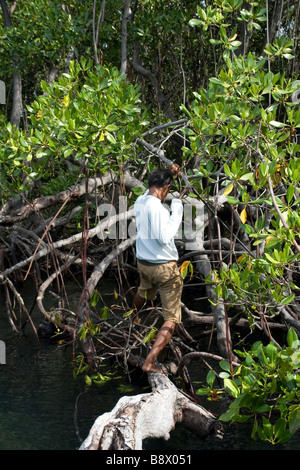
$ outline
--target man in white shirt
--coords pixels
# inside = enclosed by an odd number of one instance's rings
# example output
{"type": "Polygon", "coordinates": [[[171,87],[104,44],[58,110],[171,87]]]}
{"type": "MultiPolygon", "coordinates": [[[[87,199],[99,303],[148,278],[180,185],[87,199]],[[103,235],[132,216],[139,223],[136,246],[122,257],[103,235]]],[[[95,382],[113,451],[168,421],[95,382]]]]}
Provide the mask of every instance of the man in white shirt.
{"type": "Polygon", "coordinates": [[[133,301],[134,306],[138,312],[147,300],[154,300],[158,289],[161,299],[164,322],[158,333],[151,350],[145,360],[142,369],[147,372],[162,372],[156,364],[156,359],[165,346],[169,343],[174,331],[176,324],[181,322],[181,298],[183,282],[177,264],[178,254],[174,239],[182,220],[183,208],[181,199],[173,199],[171,203],[171,213],[162,205],[173,182],[173,175],[180,171],[179,165],[173,165],[166,169],[159,169],[154,171],[149,175],[148,190],[136,200],[134,208],[135,212],[137,232],[136,251],[138,268],[140,276],[140,284],[133,301]]]}

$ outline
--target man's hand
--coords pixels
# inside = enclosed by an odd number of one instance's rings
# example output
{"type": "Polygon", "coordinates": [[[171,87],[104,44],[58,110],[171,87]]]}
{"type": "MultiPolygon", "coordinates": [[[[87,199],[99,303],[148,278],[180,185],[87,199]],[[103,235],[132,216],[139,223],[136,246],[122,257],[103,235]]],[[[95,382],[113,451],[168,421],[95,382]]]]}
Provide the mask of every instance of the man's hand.
{"type": "Polygon", "coordinates": [[[170,165],[169,168],[169,169],[173,174],[174,175],[176,174],[177,176],[180,172],[181,174],[181,170],[179,165],[178,164],[174,164],[174,163],[170,165]]]}

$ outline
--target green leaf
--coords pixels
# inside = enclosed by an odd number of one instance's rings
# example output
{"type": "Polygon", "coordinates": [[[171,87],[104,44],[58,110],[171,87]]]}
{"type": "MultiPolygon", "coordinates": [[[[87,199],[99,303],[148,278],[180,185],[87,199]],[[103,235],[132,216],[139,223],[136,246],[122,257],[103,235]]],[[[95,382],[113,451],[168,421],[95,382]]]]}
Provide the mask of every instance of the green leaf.
{"type": "Polygon", "coordinates": [[[106,319],[110,317],[110,312],[109,308],[105,306],[105,307],[102,308],[100,314],[100,318],[102,319],[106,319]]]}
{"type": "Polygon", "coordinates": [[[94,307],[98,304],[100,297],[98,290],[94,290],[91,297],[91,301],[90,302],[92,307],[94,307]]]}
{"type": "Polygon", "coordinates": [[[85,378],[85,382],[87,386],[91,386],[92,384],[92,380],[90,376],[86,375],[85,378]]]}
{"type": "Polygon", "coordinates": [[[290,294],[290,295],[286,297],[283,299],[282,299],[281,303],[282,305],[286,305],[290,303],[294,300],[295,296],[295,294],[290,294]]]}
{"type": "Polygon", "coordinates": [[[195,133],[192,129],[188,128],[182,128],[181,130],[184,135],[190,136],[194,136],[195,134],[195,133]]]}
{"type": "Polygon", "coordinates": [[[189,21],[189,25],[194,27],[195,26],[199,26],[203,24],[201,20],[197,19],[193,19],[189,21]]]}
{"type": "Polygon", "coordinates": [[[133,193],[138,196],[143,194],[145,192],[145,188],[143,188],[139,186],[136,186],[131,188],[133,193]]]}
{"type": "Polygon", "coordinates": [[[181,266],[180,268],[180,272],[183,279],[187,276],[187,273],[190,272],[190,277],[192,277],[193,273],[193,264],[189,261],[184,261],[181,266]]]}
{"type": "Polygon", "coordinates": [[[290,185],[287,190],[286,195],[287,202],[290,203],[294,195],[294,186],[292,185],[290,185]]]}
{"type": "Polygon", "coordinates": [[[224,166],[224,171],[226,175],[230,178],[234,177],[233,176],[233,174],[230,169],[228,165],[228,164],[225,163],[224,166]]]}
{"type": "Polygon", "coordinates": [[[223,86],[222,85],[224,84],[217,78],[213,77],[209,79],[210,81],[211,82],[215,84],[223,86]]]}
{"type": "Polygon", "coordinates": [[[275,260],[270,254],[266,252],[265,255],[266,258],[273,264],[281,264],[280,261],[275,260]]]}
{"type": "Polygon", "coordinates": [[[123,316],[123,318],[126,318],[130,316],[135,310],[136,309],[133,309],[129,311],[124,313],[123,316]]]}
{"type": "Polygon", "coordinates": [[[66,149],[64,152],[64,158],[66,158],[70,156],[73,152],[73,148],[68,148],[70,149],[66,149]]]}
{"type": "Polygon", "coordinates": [[[226,360],[221,360],[219,363],[220,367],[225,371],[229,373],[231,373],[231,368],[230,363],[226,360]]]}
{"type": "Polygon", "coordinates": [[[196,394],[201,396],[208,395],[210,392],[208,388],[199,388],[198,390],[197,388],[196,394]]]}
{"type": "Polygon", "coordinates": [[[272,120],[271,122],[270,120],[270,124],[275,127],[280,128],[284,128],[286,125],[283,123],[276,121],[272,120]]]}
{"type": "Polygon", "coordinates": [[[231,205],[236,205],[240,203],[239,199],[236,198],[231,196],[227,196],[226,198],[228,203],[233,204],[231,205]]]}
{"type": "Polygon", "coordinates": [[[114,136],[110,133],[108,132],[107,131],[105,135],[108,141],[113,144],[116,144],[116,140],[114,136]]]}
{"type": "Polygon", "coordinates": [[[283,57],[289,60],[293,59],[294,58],[296,57],[291,54],[287,53],[288,54],[283,54],[283,57]]]}
{"type": "Polygon", "coordinates": [[[238,387],[234,381],[230,379],[224,379],[224,385],[226,389],[230,392],[232,396],[236,398],[239,396],[240,392],[238,387]]]}
{"type": "Polygon", "coordinates": [[[216,377],[215,372],[214,374],[213,370],[210,370],[207,375],[206,378],[206,380],[208,384],[210,387],[211,389],[213,385],[216,377]]]}
{"type": "Polygon", "coordinates": [[[289,418],[289,431],[294,434],[299,428],[300,430],[300,408],[299,406],[292,411],[291,412],[289,418]]]}
{"type": "Polygon", "coordinates": [[[142,342],[142,344],[147,344],[145,343],[150,342],[154,340],[156,336],[156,329],[151,329],[149,333],[146,336],[142,342]]]}
{"type": "Polygon", "coordinates": [[[114,124],[109,124],[111,125],[108,125],[104,128],[109,132],[111,132],[119,130],[119,127],[118,126],[114,124]]]}
{"type": "Polygon", "coordinates": [[[212,45],[216,45],[221,44],[221,41],[216,39],[211,39],[209,40],[212,45]]]}
{"type": "Polygon", "coordinates": [[[290,328],[288,331],[287,336],[287,342],[290,347],[294,346],[292,345],[294,344],[298,344],[299,339],[297,333],[293,330],[295,329],[290,328]]]}
{"type": "Polygon", "coordinates": [[[278,352],[277,348],[274,344],[270,343],[265,347],[265,349],[266,353],[271,362],[275,362],[274,361],[278,352]]]}

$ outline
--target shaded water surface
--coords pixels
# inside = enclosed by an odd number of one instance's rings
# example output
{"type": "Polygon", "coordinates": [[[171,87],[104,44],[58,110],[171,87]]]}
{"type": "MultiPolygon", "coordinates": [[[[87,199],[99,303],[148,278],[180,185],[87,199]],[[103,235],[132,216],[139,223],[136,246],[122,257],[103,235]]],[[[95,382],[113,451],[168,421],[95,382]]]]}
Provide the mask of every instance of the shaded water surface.
{"type": "MultiPolygon", "coordinates": [[[[0,450],[70,450],[77,449],[83,439],[85,439],[94,421],[99,415],[112,409],[121,396],[145,392],[144,386],[130,384],[122,377],[108,382],[102,386],[87,387],[81,378],[74,379],[72,367],[73,350],[71,346],[59,346],[56,341],[41,339],[39,344],[30,327],[26,327],[27,334],[20,336],[11,331],[1,298],[0,311],[0,339],[6,343],[6,364],[0,365],[0,450]]],[[[223,440],[211,437],[203,441],[179,426],[172,432],[170,441],[159,440],[148,440],[145,444],[145,449],[174,451],[179,450],[246,450],[275,449],[266,444],[251,440],[249,429],[244,425],[226,426],[223,440]]],[[[279,448],[285,450],[300,449],[300,433],[287,446],[279,448]]],[[[209,409],[209,404],[202,403],[209,409]]]]}

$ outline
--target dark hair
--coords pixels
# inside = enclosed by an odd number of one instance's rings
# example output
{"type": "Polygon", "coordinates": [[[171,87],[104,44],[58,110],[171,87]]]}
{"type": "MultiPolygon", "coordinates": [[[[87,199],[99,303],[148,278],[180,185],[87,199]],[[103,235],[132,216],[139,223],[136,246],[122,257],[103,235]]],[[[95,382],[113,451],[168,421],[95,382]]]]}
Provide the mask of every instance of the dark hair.
{"type": "Polygon", "coordinates": [[[151,172],[149,176],[148,185],[149,188],[154,186],[160,188],[168,184],[172,184],[173,180],[173,176],[172,172],[168,169],[156,169],[151,172]]]}

